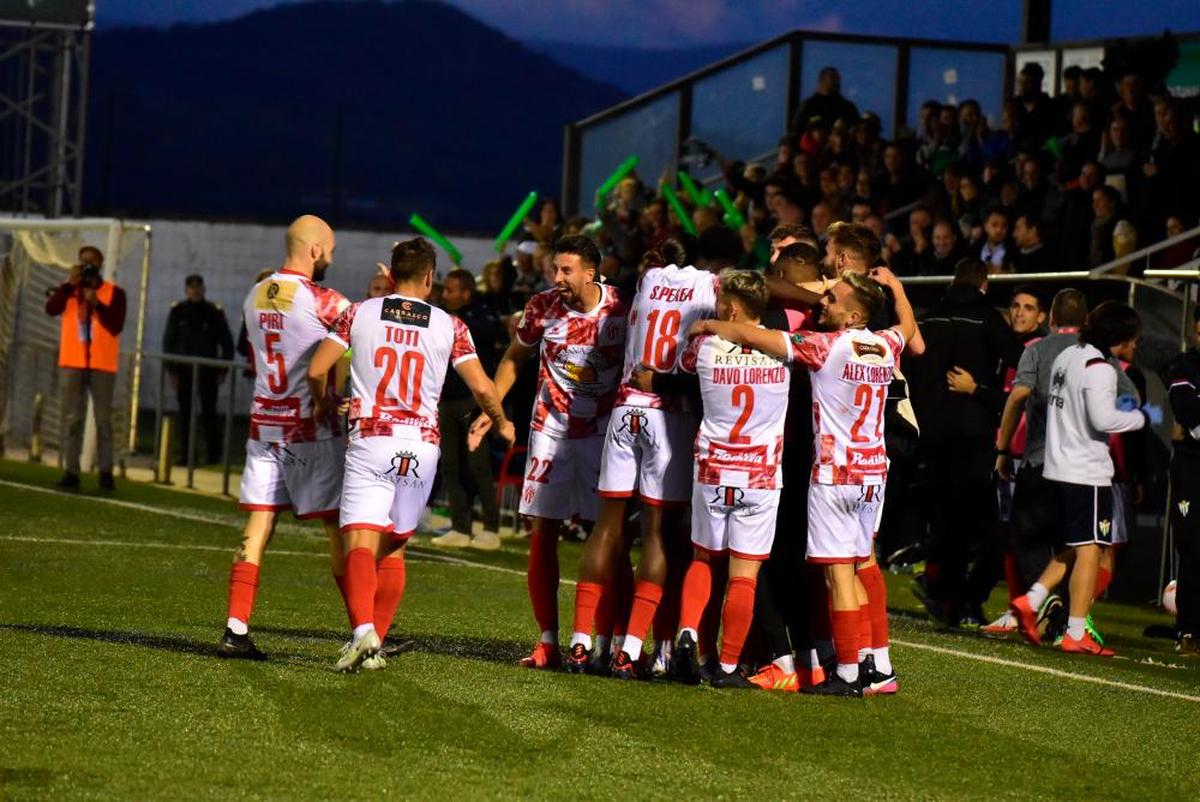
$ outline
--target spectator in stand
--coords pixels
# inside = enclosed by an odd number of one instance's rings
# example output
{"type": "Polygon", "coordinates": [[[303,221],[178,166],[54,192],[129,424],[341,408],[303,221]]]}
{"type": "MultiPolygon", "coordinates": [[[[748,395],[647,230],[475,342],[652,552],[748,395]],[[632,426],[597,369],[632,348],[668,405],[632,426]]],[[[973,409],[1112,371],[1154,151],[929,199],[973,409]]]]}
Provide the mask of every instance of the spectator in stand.
{"type": "Polygon", "coordinates": [[[1083,70],[1079,65],[1072,65],[1065,68],[1062,72],[1063,87],[1061,92],[1054,98],[1053,103],[1056,115],[1056,134],[1064,135],[1072,132],[1074,119],[1074,107],[1083,100],[1080,87],[1083,70]]]}
{"type": "MultiPolygon", "coordinates": [[[[792,185],[782,191],[775,197],[774,212],[774,218],[779,225],[800,225],[805,223],[806,214],[800,197],[795,190],[796,186],[792,185]]],[[[713,223],[720,222],[715,210],[712,214],[713,223]]],[[[703,233],[698,225],[698,232],[703,233]]]]}
{"type": "Polygon", "coordinates": [[[1200,136],[1185,127],[1179,106],[1172,102],[1164,102],[1148,163],[1143,168],[1154,221],[1163,221],[1170,213],[1181,213],[1191,216],[1200,212],[1200,198],[1196,188],[1200,183],[1200,136]]]}
{"type": "Polygon", "coordinates": [[[770,259],[772,263],[777,259],[782,250],[795,243],[805,243],[811,245],[814,249],[818,248],[818,239],[811,229],[802,225],[790,224],[786,225],[780,225],[771,230],[768,236],[768,240],[770,247],[770,259]]]}
{"type": "Polygon", "coordinates": [[[547,198],[542,201],[539,209],[537,221],[528,218],[524,224],[525,230],[536,240],[541,243],[550,244],[562,235],[562,223],[560,211],[556,200],[547,198]]]}
{"type": "Polygon", "coordinates": [[[955,226],[947,220],[941,219],[932,226],[931,247],[915,259],[912,267],[913,275],[935,275],[940,276],[953,275],[955,266],[966,254],[957,235],[955,226]]]}
{"type": "Polygon", "coordinates": [[[855,160],[860,170],[865,171],[868,176],[880,171],[882,167],[882,152],[883,144],[880,139],[881,123],[878,116],[872,112],[866,111],[862,116],[858,124],[854,127],[853,136],[855,160]]]}
{"type": "Polygon", "coordinates": [[[818,83],[815,93],[803,101],[792,122],[791,131],[805,131],[810,121],[818,116],[830,124],[837,120],[856,121],[860,115],[855,104],[843,97],[840,90],[840,74],[835,67],[826,66],[819,72],[818,83]]]}
{"type": "Polygon", "coordinates": [[[1013,232],[1013,242],[1015,249],[1011,256],[1011,263],[1016,273],[1042,273],[1054,271],[1057,263],[1053,255],[1044,243],[1041,232],[1044,225],[1030,211],[1020,213],[1015,222],[1013,232]]]}
{"type": "Polygon", "coordinates": [[[821,201],[813,207],[811,224],[813,232],[817,236],[819,241],[823,241],[826,233],[829,227],[836,219],[836,214],[832,208],[828,203],[821,201]]]}
{"type": "Polygon", "coordinates": [[[104,256],[95,246],[83,246],[78,253],[78,263],[71,267],[68,280],[55,289],[46,300],[45,311],[52,316],[61,316],[58,363],[62,376],[62,429],[64,473],[57,486],[66,489],[76,489],[80,486],[81,456],[88,395],[92,401],[97,440],[97,459],[99,470],[99,485],[102,490],[114,490],[112,408],[121,337],[126,313],[125,291],[102,276],[104,256]]]}
{"type": "MultiPolygon", "coordinates": [[[[489,449],[481,447],[471,451],[467,446],[467,432],[476,412],[476,403],[470,390],[455,371],[448,371],[438,406],[438,424],[441,437],[441,455],[437,470],[447,494],[451,525],[447,532],[430,540],[436,546],[457,548],[468,547],[484,550],[500,549],[498,502],[495,495],[489,449]],[[482,513],[482,531],[474,535],[472,523],[474,498],[479,500],[482,513]]],[[[489,376],[493,375],[508,341],[504,326],[497,314],[479,301],[474,278],[468,270],[454,269],[444,279],[443,308],[467,326],[482,366],[489,376]]]]}
{"type": "Polygon", "coordinates": [[[1111,117],[1123,116],[1128,120],[1130,128],[1130,140],[1133,146],[1145,152],[1149,150],[1156,128],[1155,115],[1146,90],[1144,79],[1134,70],[1128,70],[1120,79],[1118,86],[1119,99],[1111,108],[1111,117]]]}
{"type": "MultiPolygon", "coordinates": [[[[909,230],[907,235],[899,240],[893,248],[894,255],[891,261],[894,271],[901,275],[917,275],[916,263],[932,250],[932,228],[933,218],[929,209],[923,206],[918,206],[909,215],[909,230]]],[[[889,239],[896,239],[893,235],[889,235],[889,239]]]]}
{"type": "Polygon", "coordinates": [[[1091,226],[1091,236],[1088,263],[1088,267],[1095,267],[1115,259],[1114,242],[1114,231],[1119,218],[1120,195],[1116,189],[1107,185],[1096,187],[1092,194],[1093,220],[1091,226]]]}
{"type": "Polygon", "coordinates": [[[1053,102],[1043,90],[1044,70],[1037,62],[1027,62],[1018,73],[1018,89],[1016,98],[1015,143],[1019,148],[1040,149],[1058,130],[1053,102]]]}
{"type": "Polygon", "coordinates": [[[1021,180],[1016,205],[1018,212],[1027,212],[1037,219],[1045,219],[1047,207],[1055,208],[1058,203],[1057,198],[1052,199],[1051,195],[1056,194],[1045,177],[1041,162],[1037,153],[1025,153],[1019,159],[1021,180]]]}
{"type": "Polygon", "coordinates": [[[884,172],[877,180],[871,196],[877,200],[877,210],[883,214],[902,208],[918,200],[925,193],[925,183],[913,174],[906,164],[904,153],[899,145],[891,143],[884,148],[883,156],[884,172]]]}
{"type": "Polygon", "coordinates": [[[1100,151],[1101,137],[1100,131],[1092,122],[1088,105],[1080,100],[1072,107],[1070,133],[1061,139],[1062,155],[1060,161],[1062,172],[1067,175],[1076,175],[1084,163],[1096,159],[1100,151]]]}
{"type": "Polygon", "coordinates": [[[993,207],[986,213],[983,224],[983,230],[985,238],[980,250],[979,258],[987,265],[990,273],[1000,272],[1008,261],[1012,250],[1012,244],[1009,238],[1009,219],[1007,215],[1002,209],[993,207]]]}
{"type": "Polygon", "coordinates": [[[958,193],[952,198],[951,209],[953,219],[957,225],[960,236],[963,241],[972,245],[978,244],[983,236],[983,201],[978,178],[965,174],[959,183],[958,193]]]}
{"type": "MultiPolygon", "coordinates": [[[[162,347],[163,353],[230,361],[233,357],[233,342],[228,322],[221,306],[206,300],[203,276],[193,273],[185,278],[185,300],[173,303],[167,318],[162,347]]],[[[191,418],[193,389],[200,402],[200,420],[206,446],[207,464],[221,463],[222,447],[216,407],[218,391],[228,374],[226,368],[200,367],[197,372],[198,384],[193,388],[193,367],[185,363],[167,363],[171,383],[177,394],[178,416],[177,424],[180,431],[181,450],[177,465],[187,465],[190,451],[191,418]]]]}
{"type": "Polygon", "coordinates": [[[1057,226],[1059,251],[1059,262],[1063,269],[1072,270],[1084,269],[1089,265],[1092,223],[1094,218],[1093,205],[1093,192],[1104,184],[1105,176],[1104,168],[1098,162],[1088,162],[1083,167],[1073,187],[1065,192],[1057,226]]]}
{"type": "Polygon", "coordinates": [[[515,273],[511,261],[506,259],[489,262],[485,265],[482,272],[483,278],[483,291],[479,301],[503,319],[511,316],[516,311],[511,297],[512,284],[515,278],[515,273]]]}
{"type": "Polygon", "coordinates": [[[524,240],[516,247],[516,276],[510,290],[517,296],[515,304],[547,288],[541,269],[535,258],[538,252],[538,243],[534,240],[524,240]]]}
{"type": "Polygon", "coordinates": [[[383,297],[391,293],[394,285],[392,280],[389,274],[375,274],[369,281],[366,295],[367,299],[383,297]]]}
{"type": "Polygon", "coordinates": [[[1091,121],[1099,128],[1105,127],[1110,120],[1113,101],[1108,95],[1107,82],[1101,69],[1097,67],[1090,67],[1082,72],[1079,83],[1080,95],[1080,100],[1088,105],[1091,121]]]}
{"type": "MultiPolygon", "coordinates": [[[[1139,178],[1138,172],[1145,159],[1143,154],[1132,146],[1129,136],[1129,123],[1125,115],[1116,115],[1109,124],[1099,152],[1099,161],[1106,170],[1107,175],[1120,178],[1124,185],[1117,187],[1124,190],[1127,196],[1135,194],[1131,185],[1135,185],[1139,178]]],[[[1076,172],[1066,172],[1067,175],[1076,175],[1076,172]]],[[[1082,163],[1078,168],[1082,170],[1082,163]]]]}
{"type": "Polygon", "coordinates": [[[991,480],[993,447],[1002,401],[996,404],[997,366],[1016,366],[1022,348],[1001,316],[985,298],[990,265],[978,259],[968,258],[957,263],[953,282],[942,299],[920,321],[926,349],[911,376],[913,404],[921,425],[920,448],[942,497],[932,513],[933,569],[926,574],[922,592],[924,604],[935,619],[952,626],[964,619],[982,625],[981,599],[968,594],[966,567],[984,532],[996,519],[996,495],[991,480]],[[962,392],[958,384],[966,377],[975,377],[976,392],[962,392]]]}
{"type": "Polygon", "coordinates": [[[1165,373],[1170,403],[1177,425],[1170,468],[1171,496],[1170,520],[1172,533],[1179,560],[1176,595],[1177,652],[1182,655],[1200,656],[1200,515],[1191,514],[1192,509],[1200,509],[1200,352],[1196,344],[1200,337],[1200,310],[1195,310],[1190,349],[1173,360],[1165,373]]]}
{"type": "MultiPolygon", "coordinates": [[[[1156,262],[1156,266],[1162,268],[1171,268],[1178,267],[1195,258],[1200,258],[1200,237],[1194,237],[1177,243],[1162,252],[1156,262]]],[[[1189,226],[1185,224],[1183,217],[1178,215],[1172,215],[1167,218],[1165,229],[1166,238],[1172,238],[1180,236],[1188,230],[1189,226]]],[[[1191,218],[1193,222],[1193,228],[1195,218],[1191,218]]]]}

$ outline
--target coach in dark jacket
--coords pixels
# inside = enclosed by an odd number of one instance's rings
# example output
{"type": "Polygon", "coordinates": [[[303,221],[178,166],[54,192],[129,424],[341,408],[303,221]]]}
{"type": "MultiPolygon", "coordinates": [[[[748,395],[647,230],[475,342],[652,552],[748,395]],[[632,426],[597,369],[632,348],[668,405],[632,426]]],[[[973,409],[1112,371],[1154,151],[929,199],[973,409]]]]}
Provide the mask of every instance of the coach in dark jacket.
{"type": "MultiPolygon", "coordinates": [[[[1176,358],[1165,371],[1170,403],[1178,428],[1171,463],[1171,506],[1169,510],[1173,540],[1179,555],[1176,602],[1177,606],[1178,651],[1183,654],[1200,655],[1200,351],[1194,346],[1176,358]]],[[[1200,339],[1200,313],[1194,321],[1195,336],[1200,339]]]]}
{"type": "Polygon", "coordinates": [[[919,323],[927,348],[913,370],[913,403],[920,426],[919,456],[935,485],[936,504],[931,512],[934,544],[930,561],[934,567],[927,572],[928,608],[934,617],[955,625],[964,617],[972,619],[980,615],[977,605],[964,599],[966,567],[984,532],[996,522],[996,498],[991,476],[994,459],[994,444],[1003,400],[997,405],[996,383],[1000,381],[1002,365],[1016,367],[1023,349],[999,313],[986,300],[988,268],[980,259],[968,258],[957,263],[954,280],[941,301],[932,308],[919,323]],[[955,392],[951,389],[963,372],[971,374],[977,386],[974,393],[955,392]]]}
{"type": "MultiPolygon", "coordinates": [[[[225,314],[220,306],[206,300],[203,277],[193,273],[185,279],[185,299],[174,303],[169,313],[163,340],[163,353],[226,360],[232,359],[234,349],[232,337],[225,314]]],[[[226,378],[227,370],[202,366],[198,371],[198,384],[195,389],[201,405],[201,422],[205,439],[208,463],[219,463],[223,457],[216,407],[219,386],[226,378]]],[[[190,437],[190,418],[193,393],[191,365],[183,364],[168,365],[172,383],[177,393],[179,416],[178,427],[180,431],[182,449],[179,463],[186,464],[190,437]]]]}

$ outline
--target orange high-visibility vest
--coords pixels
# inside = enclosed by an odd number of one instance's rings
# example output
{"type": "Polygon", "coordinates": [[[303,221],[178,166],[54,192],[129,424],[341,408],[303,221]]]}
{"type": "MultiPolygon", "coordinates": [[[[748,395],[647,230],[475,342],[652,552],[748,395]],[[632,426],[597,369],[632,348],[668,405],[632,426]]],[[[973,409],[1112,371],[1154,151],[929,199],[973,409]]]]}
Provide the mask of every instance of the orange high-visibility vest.
{"type": "MultiPolygon", "coordinates": [[[[90,318],[90,326],[85,327],[83,318],[86,314],[86,305],[73,292],[67,301],[61,320],[59,356],[59,367],[87,369],[116,373],[118,368],[119,336],[110,332],[100,323],[97,315],[93,313],[90,318]]],[[[107,305],[112,303],[115,285],[106,281],[97,288],[97,297],[102,304],[107,305]]]]}

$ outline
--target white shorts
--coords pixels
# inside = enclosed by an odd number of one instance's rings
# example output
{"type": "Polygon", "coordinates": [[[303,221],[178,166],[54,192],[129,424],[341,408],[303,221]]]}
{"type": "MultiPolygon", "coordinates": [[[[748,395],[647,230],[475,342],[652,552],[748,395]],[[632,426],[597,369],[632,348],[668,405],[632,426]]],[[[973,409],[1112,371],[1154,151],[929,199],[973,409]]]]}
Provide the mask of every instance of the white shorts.
{"type": "Polygon", "coordinates": [[[317,441],[297,443],[265,443],[251,438],[246,444],[246,458],[239,489],[239,506],[246,510],[282,511],[291,508],[298,519],[336,518],[342,486],[342,468],[345,451],[345,441],[341,436],[317,441]]]}
{"type": "Polygon", "coordinates": [[[814,484],[809,487],[808,504],[808,537],[806,558],[808,562],[821,564],[862,562],[870,558],[884,499],[884,485],[836,485],[814,484]]]}
{"type": "Polygon", "coordinates": [[[600,497],[629,498],[637,491],[642,500],[651,504],[684,503],[690,498],[693,470],[693,446],[697,426],[694,414],[633,406],[619,406],[614,409],[607,428],[600,471],[599,492],[600,497]]]}
{"type": "Polygon", "coordinates": [[[525,476],[519,509],[522,515],[559,520],[564,520],[576,515],[585,520],[596,521],[599,506],[597,488],[604,438],[600,436],[572,439],[556,439],[534,429],[530,434],[526,461],[525,476]]]}
{"type": "Polygon", "coordinates": [[[764,560],[769,557],[775,534],[777,516],[781,491],[777,489],[758,489],[704,485],[698,482],[693,485],[692,504],[692,543],[701,549],[710,552],[729,552],[732,556],[752,560],[764,560]]]}
{"type": "Polygon", "coordinates": [[[352,438],[346,453],[344,479],[340,513],[340,527],[343,532],[353,529],[364,529],[392,533],[398,538],[407,538],[414,533],[432,490],[440,455],[440,447],[423,441],[384,436],[352,438]]]}

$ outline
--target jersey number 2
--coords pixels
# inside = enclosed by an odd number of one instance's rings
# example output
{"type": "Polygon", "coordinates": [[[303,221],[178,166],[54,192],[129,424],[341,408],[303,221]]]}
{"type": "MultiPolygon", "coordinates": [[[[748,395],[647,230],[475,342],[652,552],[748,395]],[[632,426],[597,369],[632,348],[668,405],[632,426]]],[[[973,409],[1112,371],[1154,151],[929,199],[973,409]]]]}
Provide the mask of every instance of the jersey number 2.
{"type": "Polygon", "coordinates": [[[754,409],[754,395],[753,388],[747,385],[736,385],[732,391],[732,406],[742,408],[740,415],[730,431],[730,443],[735,444],[748,444],[752,440],[749,436],[741,434],[743,429],[749,421],[754,409]]]}
{"type": "Polygon", "coordinates": [[[406,351],[398,358],[395,348],[381,347],[376,350],[374,357],[374,367],[383,369],[383,375],[376,390],[375,401],[377,407],[396,407],[402,404],[411,410],[419,409],[421,401],[420,392],[424,366],[424,357],[417,351],[406,351]],[[398,399],[388,396],[388,388],[397,372],[399,366],[398,399]]]}
{"type": "Polygon", "coordinates": [[[646,337],[642,361],[659,371],[671,371],[675,366],[677,347],[677,338],[681,325],[681,314],[679,310],[669,310],[665,312],[655,309],[646,316],[649,326],[646,337]]]}

